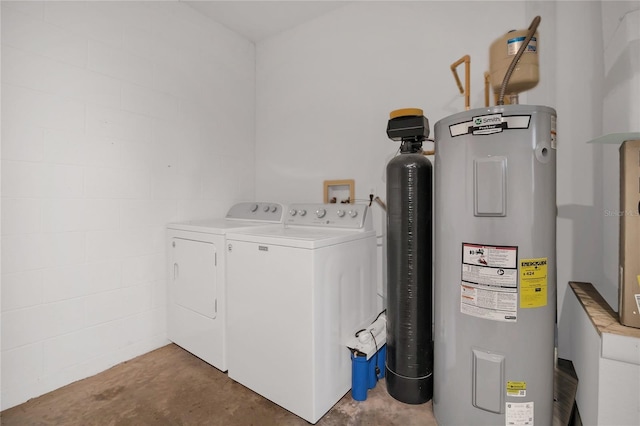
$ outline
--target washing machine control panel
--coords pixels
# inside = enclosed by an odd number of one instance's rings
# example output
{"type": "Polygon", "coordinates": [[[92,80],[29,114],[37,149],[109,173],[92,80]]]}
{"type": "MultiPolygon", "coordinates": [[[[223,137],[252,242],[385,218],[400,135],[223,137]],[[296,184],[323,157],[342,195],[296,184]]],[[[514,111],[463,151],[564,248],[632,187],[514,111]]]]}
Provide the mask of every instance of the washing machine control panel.
{"type": "Polygon", "coordinates": [[[231,207],[226,216],[227,219],[233,219],[257,221],[276,222],[283,222],[285,208],[280,203],[254,202],[242,202],[236,204],[231,207]]]}
{"type": "Polygon", "coordinates": [[[370,220],[368,217],[368,206],[363,204],[290,204],[288,214],[285,218],[286,225],[313,226],[319,226],[343,228],[356,229],[368,229],[370,220]]]}

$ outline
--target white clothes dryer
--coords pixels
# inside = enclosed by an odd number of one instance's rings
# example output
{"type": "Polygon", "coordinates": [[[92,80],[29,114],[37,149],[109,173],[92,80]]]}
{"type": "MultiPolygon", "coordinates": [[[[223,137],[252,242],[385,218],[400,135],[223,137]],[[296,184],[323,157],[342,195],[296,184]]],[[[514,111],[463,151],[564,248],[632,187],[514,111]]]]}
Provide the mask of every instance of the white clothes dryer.
{"type": "Polygon", "coordinates": [[[226,338],[226,275],[225,244],[227,231],[256,227],[275,226],[281,228],[283,219],[283,205],[276,203],[263,203],[246,202],[233,205],[224,218],[167,224],[168,294],[168,306],[167,329],[168,339],[222,371],[227,371],[226,338]]]}
{"type": "Polygon", "coordinates": [[[376,237],[367,205],[333,204],[291,204],[283,226],[230,232],[227,237],[229,377],[306,420],[314,424],[351,389],[351,361],[347,341],[357,331],[369,325],[376,318],[376,237]]]}

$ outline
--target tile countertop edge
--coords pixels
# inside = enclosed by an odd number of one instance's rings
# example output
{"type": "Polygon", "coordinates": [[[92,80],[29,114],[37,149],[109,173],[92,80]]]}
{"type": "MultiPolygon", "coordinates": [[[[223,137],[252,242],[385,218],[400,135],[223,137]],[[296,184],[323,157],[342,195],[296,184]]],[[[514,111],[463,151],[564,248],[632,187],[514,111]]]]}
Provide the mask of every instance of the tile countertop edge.
{"type": "Polygon", "coordinates": [[[591,283],[575,282],[570,282],[569,284],[586,313],[592,323],[601,337],[601,357],[609,359],[633,364],[640,365],[640,328],[629,327],[620,324],[618,315],[608,304],[591,283]]]}

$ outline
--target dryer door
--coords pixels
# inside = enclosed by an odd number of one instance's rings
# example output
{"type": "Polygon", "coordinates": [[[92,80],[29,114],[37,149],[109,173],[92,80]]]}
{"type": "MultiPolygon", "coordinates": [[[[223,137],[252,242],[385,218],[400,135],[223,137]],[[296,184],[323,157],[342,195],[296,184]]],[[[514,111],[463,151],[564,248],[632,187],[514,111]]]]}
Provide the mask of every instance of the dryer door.
{"type": "Polygon", "coordinates": [[[171,244],[172,248],[173,272],[171,287],[172,291],[172,298],[178,305],[210,318],[216,318],[217,312],[217,285],[216,268],[217,256],[216,247],[213,243],[174,237],[171,244]]]}

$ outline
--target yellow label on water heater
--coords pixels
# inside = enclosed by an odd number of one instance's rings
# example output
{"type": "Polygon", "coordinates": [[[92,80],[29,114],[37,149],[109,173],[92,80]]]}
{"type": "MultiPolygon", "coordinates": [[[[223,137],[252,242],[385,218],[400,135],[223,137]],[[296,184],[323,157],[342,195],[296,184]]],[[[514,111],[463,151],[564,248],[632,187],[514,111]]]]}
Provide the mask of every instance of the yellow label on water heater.
{"type": "Polygon", "coordinates": [[[520,308],[533,308],[542,307],[547,305],[547,289],[548,285],[547,264],[547,257],[543,258],[525,259],[520,260],[520,308]]]}
{"type": "Polygon", "coordinates": [[[526,397],[526,382],[522,381],[507,381],[506,389],[507,393],[507,396],[516,397],[526,397]]]}

